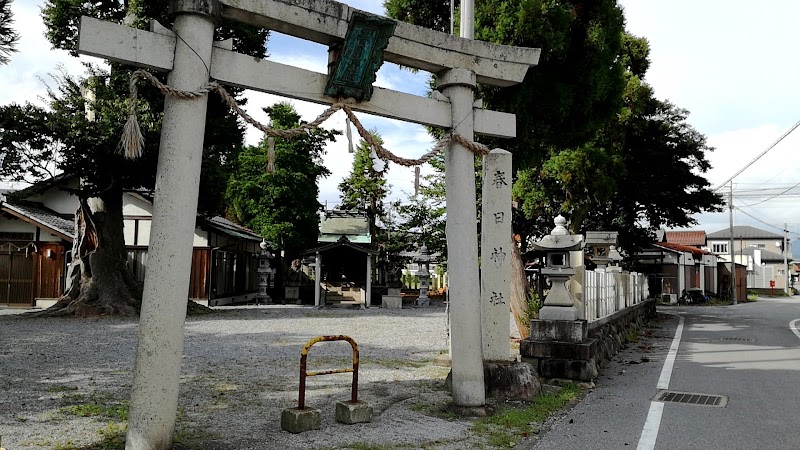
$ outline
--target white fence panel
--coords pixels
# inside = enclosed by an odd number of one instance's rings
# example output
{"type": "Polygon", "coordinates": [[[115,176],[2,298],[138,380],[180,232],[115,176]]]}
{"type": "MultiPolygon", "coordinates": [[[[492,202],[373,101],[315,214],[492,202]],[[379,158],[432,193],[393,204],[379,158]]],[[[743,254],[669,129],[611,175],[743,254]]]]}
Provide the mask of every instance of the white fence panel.
{"type": "Polygon", "coordinates": [[[649,297],[649,287],[646,275],[638,273],[610,273],[600,269],[595,271],[585,271],[583,293],[584,297],[585,319],[590,322],[601,319],[640,303],[649,297]]]}

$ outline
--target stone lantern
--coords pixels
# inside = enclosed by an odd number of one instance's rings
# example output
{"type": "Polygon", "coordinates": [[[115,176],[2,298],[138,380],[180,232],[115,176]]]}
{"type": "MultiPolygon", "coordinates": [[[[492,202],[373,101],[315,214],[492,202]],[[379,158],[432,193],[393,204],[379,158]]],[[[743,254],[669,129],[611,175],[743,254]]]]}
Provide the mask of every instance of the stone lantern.
{"type": "Polygon", "coordinates": [[[259,279],[258,286],[258,293],[256,297],[256,304],[260,304],[262,303],[269,304],[272,302],[268,292],[270,285],[270,279],[275,270],[270,267],[269,260],[275,257],[267,249],[268,245],[266,241],[263,239],[259,246],[261,250],[257,254],[256,258],[258,262],[258,266],[257,270],[259,279]]]}
{"type": "Polygon", "coordinates": [[[560,215],[554,219],[555,227],[551,233],[533,244],[533,248],[546,254],[546,263],[540,272],[551,280],[552,286],[539,313],[539,320],[561,320],[572,321],[577,320],[580,316],[573,297],[566,287],[566,283],[571,276],[576,273],[570,262],[570,251],[582,249],[583,237],[579,235],[570,235],[565,226],[567,220],[560,215]]]}
{"type": "Polygon", "coordinates": [[[420,291],[418,299],[416,301],[416,306],[427,306],[430,304],[430,300],[428,296],[428,292],[430,275],[429,267],[431,258],[428,252],[428,248],[424,244],[419,248],[419,253],[413,261],[419,265],[418,271],[414,274],[419,277],[420,283],[420,291]]]}
{"type": "Polygon", "coordinates": [[[615,245],[611,245],[609,250],[609,254],[608,256],[610,260],[610,264],[607,269],[608,272],[621,272],[622,268],[620,266],[620,262],[624,259],[621,255],[615,245]]]}

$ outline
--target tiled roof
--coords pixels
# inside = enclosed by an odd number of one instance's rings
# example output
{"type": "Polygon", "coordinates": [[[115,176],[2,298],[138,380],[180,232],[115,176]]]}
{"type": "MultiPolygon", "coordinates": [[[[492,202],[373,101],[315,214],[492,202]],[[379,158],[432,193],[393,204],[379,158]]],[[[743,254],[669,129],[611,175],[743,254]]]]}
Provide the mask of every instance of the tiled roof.
{"type": "Polygon", "coordinates": [[[769,250],[762,248],[748,247],[736,252],[736,254],[748,255],[749,256],[754,256],[755,250],[761,250],[761,261],[778,261],[783,262],[784,258],[782,254],[773,252],[769,250]]]}
{"type": "Polygon", "coordinates": [[[48,228],[70,238],[74,236],[75,231],[74,226],[74,221],[69,219],[64,218],[54,211],[49,209],[38,203],[18,201],[8,202],[0,203],[0,208],[5,209],[29,219],[45,228],[48,228]]]}
{"type": "MultiPolygon", "coordinates": [[[[733,226],[733,237],[736,239],[783,239],[782,235],[749,226],[733,226]]],[[[730,239],[731,235],[729,228],[724,229],[707,235],[707,239],[711,240],[714,239],[730,239]]]]}
{"type": "Polygon", "coordinates": [[[700,249],[696,247],[680,244],[666,242],[654,244],[656,245],[654,246],[682,252],[688,252],[692,253],[696,257],[701,257],[705,254],[713,254],[705,250],[700,249]]]}
{"type": "Polygon", "coordinates": [[[702,246],[706,245],[706,232],[701,230],[702,231],[666,231],[666,242],[669,243],[679,244],[691,246],[702,246]]]}
{"type": "Polygon", "coordinates": [[[326,211],[320,222],[319,231],[319,242],[337,242],[341,236],[346,236],[350,243],[370,243],[371,239],[368,220],[364,213],[356,211],[330,210],[326,211]]]}
{"type": "Polygon", "coordinates": [[[257,233],[241,225],[232,222],[220,216],[216,216],[206,219],[206,223],[215,230],[233,237],[256,241],[261,241],[262,237],[257,233]]]}

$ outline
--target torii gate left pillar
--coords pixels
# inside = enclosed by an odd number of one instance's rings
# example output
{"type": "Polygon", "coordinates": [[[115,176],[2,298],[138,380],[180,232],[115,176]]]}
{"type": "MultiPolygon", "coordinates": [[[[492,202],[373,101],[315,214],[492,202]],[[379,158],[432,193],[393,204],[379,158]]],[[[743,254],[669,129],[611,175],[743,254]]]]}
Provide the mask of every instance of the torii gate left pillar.
{"type": "MultiPolygon", "coordinates": [[[[171,449],[177,410],[180,372],[184,340],[184,327],[187,305],[187,275],[190,271],[193,233],[185,231],[195,229],[207,105],[207,95],[190,100],[166,96],[164,109],[148,256],[150,265],[160,269],[148,271],[144,286],[137,351],[133,379],[126,445],[127,450],[171,449]]],[[[173,68],[168,77],[168,85],[181,90],[193,91],[208,82],[215,25],[211,8],[217,2],[173,2],[183,8],[176,17],[173,30],[182,38],[176,41],[173,68]]]]}

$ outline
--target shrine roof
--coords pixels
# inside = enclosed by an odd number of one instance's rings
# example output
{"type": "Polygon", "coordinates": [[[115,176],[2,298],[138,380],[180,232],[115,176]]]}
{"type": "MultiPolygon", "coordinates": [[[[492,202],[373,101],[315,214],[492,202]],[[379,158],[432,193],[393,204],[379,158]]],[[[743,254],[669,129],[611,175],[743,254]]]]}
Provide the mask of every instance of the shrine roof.
{"type": "Polygon", "coordinates": [[[327,210],[321,218],[319,229],[319,242],[336,242],[344,235],[350,243],[371,244],[371,237],[369,229],[369,222],[365,214],[359,211],[337,210],[327,210]]]}

